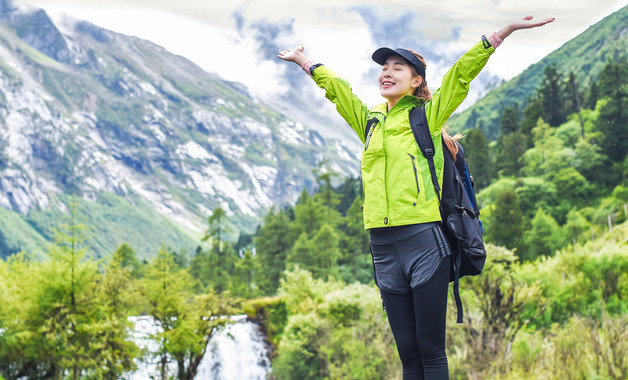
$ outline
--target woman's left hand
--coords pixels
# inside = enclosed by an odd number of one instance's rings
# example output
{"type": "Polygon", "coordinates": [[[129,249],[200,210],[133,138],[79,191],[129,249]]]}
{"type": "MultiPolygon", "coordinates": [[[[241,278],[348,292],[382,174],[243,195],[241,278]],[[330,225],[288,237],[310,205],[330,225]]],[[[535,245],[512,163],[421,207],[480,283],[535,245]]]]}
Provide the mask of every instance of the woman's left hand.
{"type": "MultiPolygon", "coordinates": [[[[510,25],[513,29],[513,31],[523,29],[527,29],[539,27],[550,23],[554,21],[556,19],[554,18],[548,18],[541,21],[536,22],[512,23],[510,25]]],[[[531,21],[533,18],[533,16],[527,16],[522,19],[526,21],[531,21]]]]}

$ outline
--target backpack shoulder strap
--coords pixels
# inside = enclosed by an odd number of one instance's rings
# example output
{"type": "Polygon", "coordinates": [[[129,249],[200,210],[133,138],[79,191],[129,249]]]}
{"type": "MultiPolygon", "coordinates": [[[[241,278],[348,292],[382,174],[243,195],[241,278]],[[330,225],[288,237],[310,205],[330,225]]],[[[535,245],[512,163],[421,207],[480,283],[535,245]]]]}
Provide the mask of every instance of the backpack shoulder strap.
{"type": "Polygon", "coordinates": [[[365,129],[364,137],[365,141],[367,140],[369,133],[369,132],[373,125],[379,121],[376,117],[370,118],[367,122],[365,129]]]}
{"type": "Polygon", "coordinates": [[[435,152],[433,141],[430,133],[424,107],[422,106],[417,106],[409,112],[410,125],[416,141],[423,156],[427,159],[430,170],[433,186],[440,204],[441,197],[440,193],[440,189],[433,159],[435,152]]]}

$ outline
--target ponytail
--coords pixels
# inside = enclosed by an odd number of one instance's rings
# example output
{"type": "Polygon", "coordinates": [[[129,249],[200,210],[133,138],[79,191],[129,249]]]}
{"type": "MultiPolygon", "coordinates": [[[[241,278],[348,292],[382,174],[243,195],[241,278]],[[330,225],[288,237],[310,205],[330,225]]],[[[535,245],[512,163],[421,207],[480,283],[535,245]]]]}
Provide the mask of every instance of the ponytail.
{"type": "Polygon", "coordinates": [[[455,162],[457,157],[458,149],[458,144],[457,142],[465,136],[460,133],[456,133],[454,136],[450,136],[444,126],[441,132],[445,147],[451,154],[455,162]]]}

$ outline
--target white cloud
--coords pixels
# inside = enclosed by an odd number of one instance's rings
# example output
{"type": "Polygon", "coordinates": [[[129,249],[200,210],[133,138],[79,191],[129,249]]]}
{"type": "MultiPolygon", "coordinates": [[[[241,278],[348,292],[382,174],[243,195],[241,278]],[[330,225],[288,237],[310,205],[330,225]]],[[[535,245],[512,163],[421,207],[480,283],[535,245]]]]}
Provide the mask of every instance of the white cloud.
{"type": "MultiPolygon", "coordinates": [[[[370,33],[371,27],[352,7],[374,6],[383,20],[408,12],[416,14],[416,32],[433,42],[448,55],[452,52],[461,52],[477,41],[482,34],[489,34],[509,22],[529,14],[537,18],[556,17],[557,21],[544,29],[518,32],[509,38],[488,63],[487,69],[505,79],[513,77],[613,11],[625,6],[624,0],[555,0],[551,2],[544,0],[452,0],[440,2],[424,0],[410,2],[399,0],[318,0],[314,2],[295,2],[291,0],[262,0],[254,2],[243,0],[200,2],[196,0],[179,0],[175,2],[156,0],[33,0],[28,2],[43,7],[49,11],[66,13],[114,31],[147,39],[195,62],[208,71],[217,73],[225,79],[243,83],[259,96],[283,92],[287,73],[292,69],[272,56],[260,56],[259,43],[252,34],[238,35],[233,14],[238,11],[247,20],[262,20],[269,23],[293,19],[291,34],[280,34],[274,43],[287,48],[304,42],[307,53],[336,70],[353,85],[357,93],[373,95],[363,100],[372,105],[380,101],[375,84],[375,78],[363,78],[374,67],[369,55],[377,46],[370,33]]],[[[433,66],[428,60],[428,82],[431,88],[436,87],[445,68],[433,66]]]]}

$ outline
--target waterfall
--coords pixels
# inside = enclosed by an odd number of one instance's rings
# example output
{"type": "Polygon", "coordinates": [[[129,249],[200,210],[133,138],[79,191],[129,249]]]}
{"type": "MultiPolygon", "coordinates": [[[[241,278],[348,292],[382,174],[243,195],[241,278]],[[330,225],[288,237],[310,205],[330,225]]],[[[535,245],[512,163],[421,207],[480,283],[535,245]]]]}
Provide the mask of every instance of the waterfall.
{"type": "MultiPolygon", "coordinates": [[[[257,380],[264,380],[271,369],[266,345],[258,325],[247,320],[245,316],[232,316],[234,323],[230,324],[214,335],[208,344],[207,351],[200,364],[195,380],[234,380],[238,379],[257,380]]],[[[149,335],[158,332],[159,328],[149,316],[128,318],[136,324],[133,333],[133,339],[140,348],[145,348],[151,352],[156,352],[157,344],[148,338],[149,335]]],[[[129,380],[148,380],[159,377],[157,360],[149,356],[138,362],[138,370],[131,374],[129,380]]],[[[170,375],[176,375],[176,363],[170,362],[167,367],[170,375]]]]}

